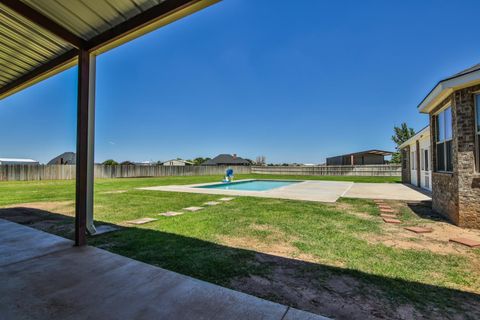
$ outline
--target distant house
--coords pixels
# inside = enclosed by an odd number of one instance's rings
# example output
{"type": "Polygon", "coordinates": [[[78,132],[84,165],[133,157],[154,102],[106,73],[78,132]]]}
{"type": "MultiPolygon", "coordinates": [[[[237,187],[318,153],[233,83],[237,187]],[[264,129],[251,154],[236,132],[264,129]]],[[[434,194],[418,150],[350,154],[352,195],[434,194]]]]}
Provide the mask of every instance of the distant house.
{"type": "Polygon", "coordinates": [[[76,163],[76,154],[73,152],[65,152],[60,155],[54,158],[48,162],[48,165],[75,165],[76,163]]]}
{"type": "Polygon", "coordinates": [[[38,161],[30,159],[11,158],[0,158],[0,165],[38,165],[39,163],[38,161]]]}
{"type": "Polygon", "coordinates": [[[156,162],[150,161],[144,161],[140,162],[135,162],[135,165],[142,166],[151,166],[156,165],[156,162]]]}
{"type": "Polygon", "coordinates": [[[326,164],[329,165],[376,165],[385,164],[385,156],[391,155],[393,152],[372,149],[374,150],[370,150],[364,151],[348,154],[341,155],[327,158],[326,164]]]}
{"type": "Polygon", "coordinates": [[[431,155],[431,141],[430,126],[426,126],[412,137],[399,146],[398,148],[401,152],[402,156],[402,182],[411,184],[427,190],[432,191],[432,178],[431,155]]]}
{"type": "Polygon", "coordinates": [[[243,158],[239,157],[238,158],[236,154],[231,155],[229,154],[220,154],[214,158],[206,161],[201,164],[204,165],[224,165],[226,166],[231,165],[235,165],[239,166],[243,165],[245,166],[252,165],[250,161],[243,158]]]}
{"type": "Polygon", "coordinates": [[[171,159],[173,160],[169,160],[162,163],[163,166],[188,166],[193,165],[193,162],[185,160],[179,159],[171,159]]]}

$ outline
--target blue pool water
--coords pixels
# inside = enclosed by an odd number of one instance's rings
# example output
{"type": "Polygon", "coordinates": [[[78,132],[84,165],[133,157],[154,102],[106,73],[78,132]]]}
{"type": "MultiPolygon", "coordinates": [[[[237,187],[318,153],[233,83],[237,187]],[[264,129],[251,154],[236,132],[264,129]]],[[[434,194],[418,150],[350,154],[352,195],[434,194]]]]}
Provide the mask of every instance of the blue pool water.
{"type": "Polygon", "coordinates": [[[285,181],[263,180],[251,180],[253,181],[225,183],[196,187],[199,188],[215,189],[232,190],[259,191],[264,191],[273,189],[294,184],[300,181],[285,181]]]}

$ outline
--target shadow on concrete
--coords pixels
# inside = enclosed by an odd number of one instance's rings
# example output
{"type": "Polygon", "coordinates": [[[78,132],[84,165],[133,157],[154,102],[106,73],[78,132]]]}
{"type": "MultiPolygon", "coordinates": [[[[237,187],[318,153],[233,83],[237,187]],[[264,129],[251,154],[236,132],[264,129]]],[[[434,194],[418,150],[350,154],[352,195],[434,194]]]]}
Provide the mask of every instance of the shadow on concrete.
{"type": "Polygon", "coordinates": [[[431,198],[433,193],[427,190],[411,184],[407,183],[402,183],[402,184],[411,189],[423,194],[423,195],[427,196],[431,198]]]}
{"type": "MultiPolygon", "coordinates": [[[[125,256],[173,271],[227,287],[286,305],[337,319],[480,319],[480,295],[454,289],[366,273],[361,271],[305,261],[222,245],[190,237],[137,227],[125,227],[114,225],[121,230],[89,238],[88,244],[125,256]]],[[[16,207],[0,209],[0,218],[12,221],[72,239],[73,232],[74,217],[37,209],[16,207]]],[[[97,220],[96,225],[110,225],[97,220]]],[[[422,205],[414,206],[420,213],[422,205]]]]}

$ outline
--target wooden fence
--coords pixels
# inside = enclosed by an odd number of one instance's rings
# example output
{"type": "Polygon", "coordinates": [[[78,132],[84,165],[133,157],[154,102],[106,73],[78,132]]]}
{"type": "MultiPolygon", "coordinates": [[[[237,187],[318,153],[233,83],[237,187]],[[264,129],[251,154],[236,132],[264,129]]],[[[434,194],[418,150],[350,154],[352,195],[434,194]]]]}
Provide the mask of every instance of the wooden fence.
{"type": "MultiPolygon", "coordinates": [[[[183,176],[218,175],[223,175],[228,166],[153,166],[131,165],[118,165],[114,166],[96,165],[94,173],[96,178],[118,178],[141,177],[183,176]]],[[[75,179],[76,165],[0,165],[0,181],[19,181],[42,180],[66,180],[75,179]]],[[[231,166],[235,173],[240,174],[249,174],[252,168],[248,166],[231,166]]]]}
{"type": "MultiPolygon", "coordinates": [[[[251,173],[260,174],[330,176],[401,176],[401,165],[357,165],[355,166],[240,166],[233,166],[232,168],[236,174],[249,174],[251,173]]],[[[100,165],[95,165],[95,178],[122,178],[145,177],[180,176],[221,175],[225,173],[227,166],[157,166],[123,165],[110,166],[100,165]]],[[[66,180],[75,179],[75,165],[0,165],[0,181],[18,181],[41,180],[66,180]]]]}
{"type": "Polygon", "coordinates": [[[258,174],[296,175],[325,176],[397,176],[395,177],[401,176],[401,165],[355,165],[353,166],[255,166],[251,168],[251,173],[258,174]]]}

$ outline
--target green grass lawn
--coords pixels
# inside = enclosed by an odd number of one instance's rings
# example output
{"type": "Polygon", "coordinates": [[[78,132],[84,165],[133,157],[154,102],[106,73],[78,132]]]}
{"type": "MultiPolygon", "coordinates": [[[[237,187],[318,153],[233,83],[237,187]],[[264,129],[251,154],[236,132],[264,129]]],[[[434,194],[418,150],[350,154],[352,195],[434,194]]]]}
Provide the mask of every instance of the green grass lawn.
{"type": "MultiPolygon", "coordinates": [[[[344,303],[363,309],[366,305],[381,305],[379,314],[387,318],[396,318],[398,305],[411,306],[416,314],[427,318],[431,315],[449,316],[454,314],[479,316],[469,309],[473,304],[477,313],[480,309],[480,251],[476,250],[469,254],[448,254],[429,251],[397,248],[368,240],[385,234],[378,210],[371,200],[342,199],[335,204],[247,197],[237,197],[231,201],[196,212],[173,217],[163,217],[156,214],[166,211],[176,211],[189,206],[201,206],[204,202],[219,199],[216,195],[135,190],[139,187],[174,184],[187,184],[218,181],[219,176],[96,180],[95,188],[95,216],[97,224],[108,223],[123,226],[122,231],[89,238],[89,244],[161,267],[293,306],[319,313],[327,312],[325,306],[304,295],[309,291],[333,304],[341,296],[344,303]],[[134,227],[126,225],[125,221],[142,217],[159,218],[156,222],[134,227]],[[339,279],[347,283],[347,290],[338,284],[339,279]],[[298,292],[295,299],[290,292],[298,292]]],[[[0,183],[0,206],[37,202],[74,202],[74,183],[70,181],[42,181],[38,182],[12,182],[0,183]]],[[[335,180],[370,182],[397,182],[397,179],[362,177],[335,177],[335,180]]],[[[332,179],[327,177],[245,175],[237,178],[332,179]]],[[[404,207],[401,212],[414,222],[419,219],[404,207]]],[[[71,217],[68,231],[49,230],[71,237],[71,217]]],[[[331,316],[340,316],[330,309],[331,316]]]]}
{"type": "MultiPolygon", "coordinates": [[[[74,200],[75,181],[69,180],[56,180],[54,181],[34,181],[24,182],[20,181],[8,182],[0,182],[0,206],[11,204],[26,202],[47,201],[74,200]]],[[[222,177],[218,176],[195,176],[193,177],[175,177],[141,178],[107,179],[96,179],[95,184],[95,190],[96,194],[106,191],[128,189],[132,189],[142,187],[165,185],[217,182],[221,181],[222,177]]],[[[397,177],[337,176],[299,176],[250,174],[248,175],[237,175],[235,179],[280,179],[313,180],[345,181],[374,183],[399,183],[401,178],[397,177]]]]}

